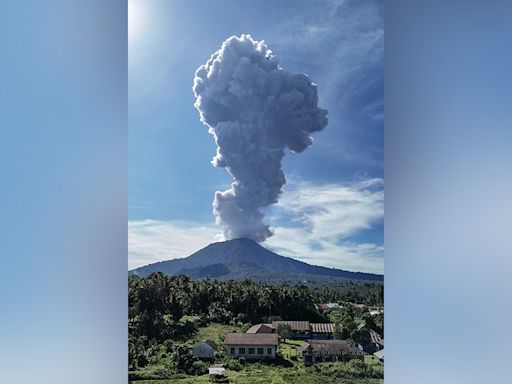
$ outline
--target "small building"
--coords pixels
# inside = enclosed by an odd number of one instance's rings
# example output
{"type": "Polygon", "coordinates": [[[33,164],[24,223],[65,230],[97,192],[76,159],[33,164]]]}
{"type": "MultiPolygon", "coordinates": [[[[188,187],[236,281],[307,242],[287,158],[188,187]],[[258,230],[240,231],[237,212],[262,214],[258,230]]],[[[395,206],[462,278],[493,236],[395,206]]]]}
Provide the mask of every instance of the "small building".
{"type": "Polygon", "coordinates": [[[227,333],[224,342],[227,355],[234,358],[243,357],[250,359],[275,359],[279,342],[278,341],[278,335],[273,333],[227,333]]]}
{"type": "Polygon", "coordinates": [[[215,381],[213,382],[220,381],[224,381],[225,379],[225,369],[223,365],[213,365],[209,367],[208,372],[210,381],[215,381]]]}
{"type": "Polygon", "coordinates": [[[354,359],[364,359],[364,353],[353,345],[345,340],[308,340],[298,351],[302,356],[304,364],[307,366],[320,362],[337,361],[348,361],[354,359]]]}
{"type": "Polygon", "coordinates": [[[373,354],[373,355],[377,357],[381,363],[384,363],[384,349],[382,349],[378,351],[373,354]]]}
{"type": "Polygon", "coordinates": [[[195,357],[202,360],[213,360],[215,357],[215,352],[218,348],[215,342],[209,340],[205,340],[197,343],[192,347],[192,352],[195,357]]]}
{"type": "Polygon", "coordinates": [[[371,351],[375,352],[384,349],[384,341],[378,333],[372,329],[369,329],[370,336],[371,338],[371,342],[369,346],[368,345],[366,349],[371,352],[371,351]]]}
{"type": "Polygon", "coordinates": [[[310,323],[310,327],[311,337],[313,339],[325,340],[329,340],[334,338],[335,325],[332,323],[310,323]]]}
{"type": "Polygon", "coordinates": [[[307,339],[311,338],[311,334],[310,325],[309,321],[273,321],[272,326],[276,332],[279,325],[286,324],[290,326],[293,334],[292,338],[297,339],[307,339]]]}
{"type": "Polygon", "coordinates": [[[343,308],[337,303],[321,303],[319,304],[315,304],[315,307],[319,310],[324,311],[336,308],[343,308]]]}
{"type": "Polygon", "coordinates": [[[258,324],[254,325],[247,330],[246,333],[253,333],[251,334],[260,333],[272,333],[274,330],[271,324],[258,324]]]}
{"type": "Polygon", "coordinates": [[[368,353],[372,354],[377,351],[384,349],[384,339],[375,331],[371,328],[367,327],[365,323],[361,323],[357,328],[359,330],[365,329],[368,330],[370,337],[370,342],[366,344],[358,343],[358,347],[368,353]]]}

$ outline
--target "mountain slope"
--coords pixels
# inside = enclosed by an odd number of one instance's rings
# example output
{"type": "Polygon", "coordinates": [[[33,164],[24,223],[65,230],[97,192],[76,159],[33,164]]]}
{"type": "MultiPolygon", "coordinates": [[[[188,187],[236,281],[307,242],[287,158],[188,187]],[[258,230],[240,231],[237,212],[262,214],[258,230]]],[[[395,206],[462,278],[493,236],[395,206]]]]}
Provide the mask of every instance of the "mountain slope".
{"type": "Polygon", "coordinates": [[[323,277],[362,280],[382,281],[384,276],[358,272],[352,272],[312,265],[287,257],[281,256],[261,246],[253,240],[241,238],[217,243],[213,243],[185,258],[159,262],[135,269],[129,272],[140,276],[146,276],[153,272],[162,272],[168,275],[188,274],[193,278],[202,278],[208,276],[221,279],[233,279],[237,280],[247,278],[258,281],[268,281],[285,280],[290,281],[307,280],[311,277],[323,277]]]}

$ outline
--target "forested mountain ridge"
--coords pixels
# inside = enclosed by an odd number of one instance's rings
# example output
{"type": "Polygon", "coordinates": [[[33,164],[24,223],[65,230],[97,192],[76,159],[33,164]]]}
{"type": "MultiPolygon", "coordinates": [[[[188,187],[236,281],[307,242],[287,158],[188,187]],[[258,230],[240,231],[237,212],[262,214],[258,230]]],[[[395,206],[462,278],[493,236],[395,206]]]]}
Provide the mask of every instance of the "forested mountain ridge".
{"type": "Polygon", "coordinates": [[[130,274],[144,277],[154,272],[162,272],[168,275],[175,275],[186,274],[193,278],[213,277],[217,279],[226,280],[230,279],[239,280],[249,278],[255,281],[272,282],[280,280],[290,282],[324,279],[344,279],[374,281],[383,281],[383,275],[358,272],[353,272],[308,264],[291,258],[279,255],[267,249],[250,239],[241,238],[222,242],[213,243],[198,251],[188,257],[155,263],[132,270],[130,274]]]}

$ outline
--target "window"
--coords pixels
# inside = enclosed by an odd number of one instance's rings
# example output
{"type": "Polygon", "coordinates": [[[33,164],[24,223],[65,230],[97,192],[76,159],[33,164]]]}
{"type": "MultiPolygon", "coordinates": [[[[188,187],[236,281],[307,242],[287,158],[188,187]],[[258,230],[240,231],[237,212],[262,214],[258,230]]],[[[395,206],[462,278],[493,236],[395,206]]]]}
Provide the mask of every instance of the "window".
{"type": "Polygon", "coordinates": [[[254,354],[255,350],[254,348],[248,348],[249,355],[250,354],[254,354]]]}
{"type": "Polygon", "coordinates": [[[259,355],[263,355],[263,350],[265,349],[261,348],[257,348],[257,354],[259,355]]]}
{"type": "Polygon", "coordinates": [[[235,353],[235,348],[233,347],[231,347],[230,350],[231,355],[234,355],[235,353]]]}
{"type": "Polygon", "coordinates": [[[243,354],[241,355],[245,354],[245,348],[239,348],[239,354],[243,354]]]}
{"type": "Polygon", "coordinates": [[[272,348],[267,348],[267,355],[272,355],[272,348]]]}

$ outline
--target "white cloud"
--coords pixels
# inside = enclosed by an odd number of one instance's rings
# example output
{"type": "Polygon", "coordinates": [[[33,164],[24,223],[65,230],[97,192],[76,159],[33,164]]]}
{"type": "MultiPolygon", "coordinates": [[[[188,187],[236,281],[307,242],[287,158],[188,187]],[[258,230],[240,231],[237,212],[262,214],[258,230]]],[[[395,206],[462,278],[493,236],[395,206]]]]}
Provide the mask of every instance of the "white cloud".
{"type": "Polygon", "coordinates": [[[128,226],[129,269],[135,268],[160,261],[186,257],[213,242],[221,240],[218,236],[219,229],[214,225],[205,225],[193,222],[177,221],[163,221],[146,219],[146,220],[129,221],[128,226]]]}
{"type": "MultiPolygon", "coordinates": [[[[274,224],[275,235],[267,240],[263,245],[282,255],[291,257],[312,264],[363,272],[383,273],[384,260],[383,255],[384,250],[381,244],[365,243],[357,243],[350,238],[383,222],[384,210],[383,179],[371,179],[351,184],[334,184],[316,185],[300,181],[291,180],[277,205],[269,212],[268,221],[274,224]]],[[[187,256],[213,242],[222,240],[218,226],[191,222],[173,221],[142,220],[129,222],[129,269],[134,268],[154,262],[187,256]]]]}
{"type": "Polygon", "coordinates": [[[266,246],[283,255],[293,257],[309,263],[350,270],[383,273],[383,246],[379,244],[365,243],[356,243],[349,238],[382,223],[384,212],[383,179],[371,179],[348,185],[334,184],[318,185],[302,182],[291,182],[270,216],[270,221],[284,223],[274,226],[275,235],[265,242],[266,246]]]}

